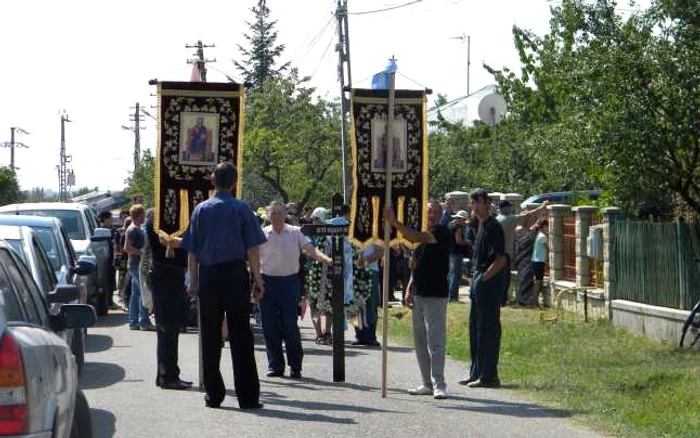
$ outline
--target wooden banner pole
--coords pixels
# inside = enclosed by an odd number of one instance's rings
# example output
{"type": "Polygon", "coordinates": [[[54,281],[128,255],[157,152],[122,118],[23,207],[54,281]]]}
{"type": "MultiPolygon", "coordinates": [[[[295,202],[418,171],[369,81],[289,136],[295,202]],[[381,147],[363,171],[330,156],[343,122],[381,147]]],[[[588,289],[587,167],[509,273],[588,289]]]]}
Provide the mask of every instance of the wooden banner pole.
{"type": "MultiPolygon", "coordinates": [[[[383,299],[382,320],[382,398],[386,398],[387,394],[388,324],[388,309],[389,289],[390,253],[391,225],[385,218],[384,223],[384,233],[383,282],[382,295],[383,299]]],[[[395,106],[395,71],[390,71],[390,80],[389,97],[386,128],[386,148],[385,165],[386,169],[385,204],[385,208],[391,207],[392,203],[393,151],[393,126],[395,106]]]]}

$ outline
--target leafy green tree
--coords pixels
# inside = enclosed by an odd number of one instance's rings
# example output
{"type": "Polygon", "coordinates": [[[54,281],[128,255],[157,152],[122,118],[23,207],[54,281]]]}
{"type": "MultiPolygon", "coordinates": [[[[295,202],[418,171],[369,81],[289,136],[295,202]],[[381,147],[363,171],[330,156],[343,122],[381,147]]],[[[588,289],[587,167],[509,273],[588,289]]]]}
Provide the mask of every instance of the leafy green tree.
{"type": "Polygon", "coordinates": [[[244,58],[243,62],[234,61],[235,66],[242,74],[245,81],[251,84],[251,90],[260,90],[267,79],[278,75],[289,68],[289,62],[275,69],[276,61],[285,49],[285,44],[276,45],[278,33],[275,29],[276,21],[270,19],[270,11],[265,0],[257,0],[257,6],[251,7],[254,17],[254,22],[246,22],[250,30],[250,34],[243,34],[249,44],[249,48],[237,45],[244,58]]]}
{"type": "Polygon", "coordinates": [[[264,205],[275,198],[284,202],[296,201],[301,208],[311,202],[317,205],[328,205],[333,192],[341,189],[340,146],[340,109],[337,103],[314,97],[314,89],[304,87],[304,79],[299,79],[296,71],[292,70],[288,76],[269,78],[260,90],[252,93],[246,111],[244,146],[244,198],[256,206],[264,205]]]}
{"type": "Polygon", "coordinates": [[[86,186],[77,189],[72,192],[72,197],[76,197],[81,196],[94,191],[98,191],[99,187],[96,186],[92,188],[86,186]]]}
{"type": "Polygon", "coordinates": [[[125,181],[126,187],[125,191],[128,196],[133,199],[137,197],[142,196],[146,206],[150,207],[154,207],[155,175],[155,160],[150,150],[147,149],[142,152],[140,160],[134,171],[130,172],[128,177],[125,181]]]}
{"type": "Polygon", "coordinates": [[[18,202],[21,198],[18,180],[15,171],[8,167],[0,167],[0,205],[10,204],[18,202]]]}
{"type": "Polygon", "coordinates": [[[509,135],[526,146],[526,154],[534,157],[543,167],[539,185],[544,187],[579,188],[582,181],[607,188],[623,204],[636,210],[650,200],[677,197],[696,212],[700,212],[700,127],[696,124],[700,113],[696,92],[700,87],[700,9],[695,2],[674,2],[659,0],[647,11],[635,13],[625,20],[615,12],[616,3],[609,0],[598,0],[592,4],[576,0],[564,0],[560,6],[553,7],[549,33],[541,36],[517,27],[512,30],[522,65],[519,74],[508,69],[497,70],[487,66],[496,79],[509,107],[508,124],[513,128],[509,135]]]}

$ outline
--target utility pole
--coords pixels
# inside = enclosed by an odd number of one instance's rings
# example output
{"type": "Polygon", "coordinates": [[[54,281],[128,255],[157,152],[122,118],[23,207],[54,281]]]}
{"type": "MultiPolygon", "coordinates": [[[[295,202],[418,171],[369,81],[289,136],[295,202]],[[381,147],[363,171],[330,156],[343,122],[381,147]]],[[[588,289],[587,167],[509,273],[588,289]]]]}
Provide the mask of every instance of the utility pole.
{"type": "Polygon", "coordinates": [[[142,113],[146,113],[150,116],[140,105],[137,101],[135,106],[129,108],[134,110],[134,113],[129,115],[129,120],[134,124],[131,126],[122,125],[121,129],[132,131],[135,137],[134,144],[134,170],[135,172],[140,162],[140,131],[147,128],[139,123],[146,121],[145,120],[142,113]]]}
{"type": "Polygon", "coordinates": [[[458,37],[454,37],[450,38],[460,40],[463,44],[466,40],[467,48],[467,62],[466,83],[466,95],[469,96],[470,94],[470,67],[471,63],[470,58],[470,42],[471,40],[470,35],[466,35],[463,33],[458,37]]]}
{"type": "Polygon", "coordinates": [[[10,167],[13,171],[18,169],[15,165],[15,148],[29,148],[25,143],[19,142],[15,140],[15,134],[30,134],[19,127],[11,127],[10,129],[11,131],[10,142],[3,142],[0,146],[10,148],[11,155],[10,162],[10,167]]]}
{"type": "Polygon", "coordinates": [[[207,62],[216,62],[216,59],[209,60],[205,59],[204,54],[204,48],[212,48],[216,47],[215,44],[209,45],[204,45],[200,39],[195,45],[186,45],[185,48],[196,48],[197,50],[194,54],[195,58],[187,61],[189,65],[190,64],[196,64],[201,80],[201,82],[206,82],[206,72],[207,74],[206,65],[207,62]]]}
{"type": "Polygon", "coordinates": [[[66,154],[65,135],[65,122],[72,122],[68,117],[67,113],[64,110],[61,114],[61,142],[59,167],[57,165],[59,181],[59,200],[62,202],[68,202],[68,186],[74,184],[75,177],[72,169],[69,173],[67,169],[67,164],[71,162],[72,158],[71,156],[66,154]]]}
{"type": "Polygon", "coordinates": [[[347,204],[351,193],[351,179],[349,163],[348,130],[348,121],[350,110],[350,103],[345,94],[346,88],[352,87],[350,56],[347,0],[337,0],[337,7],[335,15],[338,21],[338,42],[336,47],[339,57],[338,73],[341,92],[341,119],[342,123],[341,140],[341,145],[343,172],[343,198],[347,204]]]}

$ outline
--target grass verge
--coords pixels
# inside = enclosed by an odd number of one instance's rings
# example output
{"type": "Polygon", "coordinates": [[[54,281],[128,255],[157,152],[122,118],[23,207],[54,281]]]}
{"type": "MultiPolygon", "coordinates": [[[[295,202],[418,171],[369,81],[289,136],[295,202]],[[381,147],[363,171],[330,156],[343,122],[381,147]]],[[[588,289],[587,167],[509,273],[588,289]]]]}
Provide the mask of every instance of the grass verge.
{"type": "MultiPolygon", "coordinates": [[[[503,383],[533,398],[570,411],[585,424],[597,430],[621,436],[666,436],[683,437],[700,436],[700,353],[655,344],[643,338],[633,336],[613,327],[605,321],[584,323],[581,317],[569,313],[550,311],[544,315],[545,321],[541,321],[539,312],[530,309],[504,308],[502,314],[503,333],[499,367],[499,373],[503,383]]],[[[448,354],[455,359],[469,363],[468,304],[450,304],[448,308],[448,354]]],[[[407,345],[412,345],[412,331],[410,310],[403,308],[390,309],[389,330],[391,338],[407,345]]]]}

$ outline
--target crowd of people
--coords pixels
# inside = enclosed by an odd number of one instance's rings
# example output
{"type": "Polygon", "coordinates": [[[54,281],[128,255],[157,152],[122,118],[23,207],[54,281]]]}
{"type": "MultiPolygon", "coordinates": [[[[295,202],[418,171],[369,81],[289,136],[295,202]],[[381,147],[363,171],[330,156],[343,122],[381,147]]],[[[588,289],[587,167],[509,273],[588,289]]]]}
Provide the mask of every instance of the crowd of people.
{"type": "MultiPolygon", "coordinates": [[[[157,355],[156,384],[164,389],[188,389],[193,383],[181,379],[178,364],[178,334],[190,324],[198,324],[202,345],[203,383],[206,407],[220,407],[226,392],[219,365],[225,339],[229,341],[238,403],[243,410],[262,408],[250,321],[252,313],[258,313],[267,354],[267,378],[283,377],[288,367],[290,378],[301,379],[304,357],[298,322],[309,311],[314,326],[317,344],[332,344],[331,271],[331,238],[324,236],[305,236],[299,227],[305,224],[348,225],[349,208],[345,206],[336,217],[329,217],[329,211],[320,207],[302,212],[293,204],[274,202],[257,212],[230,194],[237,174],[230,163],[220,163],[212,176],[216,193],[195,208],[185,235],[176,238],[155,232],[152,211],[137,203],[124,213],[124,226],[114,231],[112,244],[120,294],[128,309],[129,329],[157,331],[157,355]],[[194,296],[198,301],[199,321],[192,321],[190,308],[194,296]],[[151,324],[149,313],[155,317],[155,325],[151,324]]],[[[431,395],[438,400],[447,397],[444,373],[448,300],[457,300],[465,266],[471,279],[470,298],[472,304],[469,321],[471,364],[468,374],[458,383],[472,387],[500,387],[497,369],[501,337],[500,312],[509,288],[511,266],[518,270],[517,303],[529,306],[536,302],[541,287],[546,257],[546,221],[538,220],[530,227],[523,226],[527,219],[542,209],[515,215],[508,201],[498,203],[498,216],[494,215],[487,191],[478,188],[470,194],[471,212],[455,210],[452,199],[443,204],[431,200],[427,206],[428,231],[414,230],[401,223],[391,209],[384,210],[384,218],[413,246],[393,245],[389,263],[390,288],[388,296],[412,309],[414,345],[422,382],[408,392],[414,395],[431,395]],[[397,287],[402,291],[401,299],[393,296],[397,287]]],[[[355,324],[355,345],[380,346],[376,336],[377,308],[382,305],[381,285],[383,248],[373,243],[362,249],[346,242],[343,293],[347,319],[355,324]]]]}

